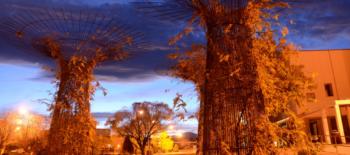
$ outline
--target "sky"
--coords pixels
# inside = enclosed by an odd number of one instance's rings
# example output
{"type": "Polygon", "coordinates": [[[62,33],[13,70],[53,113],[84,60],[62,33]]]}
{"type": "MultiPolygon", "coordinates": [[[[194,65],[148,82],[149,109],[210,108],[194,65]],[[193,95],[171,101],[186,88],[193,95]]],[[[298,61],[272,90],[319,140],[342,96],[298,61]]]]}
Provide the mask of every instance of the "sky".
{"type": "MultiPolygon", "coordinates": [[[[194,85],[189,82],[186,82],[160,74],[171,66],[172,62],[167,59],[168,54],[176,51],[174,48],[167,45],[167,41],[172,36],[179,32],[184,26],[183,22],[162,21],[155,19],[145,19],[145,16],[132,10],[128,0],[41,0],[43,1],[34,0],[30,1],[26,0],[0,0],[0,23],[6,21],[7,17],[17,13],[17,10],[12,10],[8,7],[9,3],[19,6],[26,6],[34,4],[38,4],[50,7],[63,7],[67,8],[71,7],[94,8],[106,8],[118,18],[129,24],[131,23],[136,29],[144,32],[150,45],[146,52],[142,52],[133,56],[129,59],[121,62],[108,62],[101,65],[95,70],[96,77],[101,82],[102,86],[108,90],[108,94],[104,96],[101,91],[96,91],[91,109],[95,113],[100,113],[108,115],[124,108],[130,108],[131,103],[145,101],[164,102],[171,105],[176,93],[181,93],[188,104],[187,109],[191,112],[195,112],[198,108],[198,104],[197,95],[194,89],[194,85]]],[[[55,67],[50,60],[35,53],[18,48],[14,48],[8,41],[7,37],[2,35],[0,38],[0,111],[13,110],[19,107],[25,107],[33,112],[48,115],[47,106],[40,101],[46,100],[52,100],[52,95],[56,89],[53,83],[53,74],[47,72],[42,69],[43,66],[55,67]]],[[[284,18],[292,19],[295,24],[288,25],[290,33],[287,39],[303,49],[350,49],[350,1],[348,0],[307,0],[303,1],[297,0],[291,3],[291,8],[285,11],[284,18]]],[[[204,42],[203,32],[199,31],[195,31],[189,36],[183,39],[180,46],[185,47],[193,43],[204,42]]],[[[195,121],[189,121],[182,126],[194,132],[196,123],[195,121]]],[[[99,119],[102,125],[105,118],[99,118],[99,119]]]]}

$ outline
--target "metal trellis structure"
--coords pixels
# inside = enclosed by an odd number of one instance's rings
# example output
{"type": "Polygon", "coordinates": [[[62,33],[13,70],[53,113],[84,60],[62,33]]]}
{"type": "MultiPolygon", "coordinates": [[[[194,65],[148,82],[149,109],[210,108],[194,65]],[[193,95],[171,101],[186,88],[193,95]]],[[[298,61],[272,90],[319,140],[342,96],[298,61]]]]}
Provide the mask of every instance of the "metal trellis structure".
{"type": "Polygon", "coordinates": [[[9,5],[15,12],[10,16],[1,20],[0,27],[0,34],[2,38],[20,49],[46,56],[54,60],[57,64],[56,77],[60,82],[57,84],[58,90],[55,95],[55,102],[52,107],[52,117],[49,136],[49,141],[48,154],[92,154],[92,137],[94,136],[95,124],[90,114],[90,102],[94,89],[92,85],[93,79],[93,69],[101,62],[112,60],[121,60],[147,46],[143,34],[129,26],[125,25],[114,18],[105,11],[96,9],[65,9],[51,8],[36,6],[9,5]]]}

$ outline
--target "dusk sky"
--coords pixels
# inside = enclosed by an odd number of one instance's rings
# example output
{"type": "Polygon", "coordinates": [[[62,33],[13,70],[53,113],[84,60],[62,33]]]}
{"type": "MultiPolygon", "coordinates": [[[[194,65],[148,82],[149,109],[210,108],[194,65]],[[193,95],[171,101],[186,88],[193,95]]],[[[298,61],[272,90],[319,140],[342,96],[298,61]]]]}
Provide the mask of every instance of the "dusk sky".
{"type": "MultiPolygon", "coordinates": [[[[92,102],[92,112],[114,112],[123,108],[129,108],[133,102],[148,101],[155,101],[167,103],[171,105],[176,93],[181,93],[188,104],[188,110],[192,112],[196,111],[198,107],[198,102],[196,93],[193,84],[159,74],[170,66],[171,62],[165,57],[170,53],[175,52],[174,48],[167,47],[167,40],[182,28],[184,24],[173,24],[170,22],[163,22],[159,24],[148,24],[156,20],[143,21],[144,17],[131,19],[138,24],[135,24],[137,29],[143,28],[147,30],[145,34],[153,34],[149,39],[153,47],[152,49],[122,62],[110,62],[102,65],[95,71],[97,78],[108,91],[107,96],[103,96],[102,91],[97,91],[92,102]]],[[[5,37],[0,36],[0,108],[2,111],[14,109],[20,106],[24,106],[34,112],[45,114],[49,114],[46,106],[38,101],[40,99],[52,99],[51,93],[55,93],[55,88],[51,81],[53,80],[52,74],[48,73],[42,69],[42,65],[51,65],[48,60],[35,57],[30,53],[12,47],[13,45],[8,44],[5,37]]],[[[289,40],[304,49],[345,49],[350,48],[350,0],[305,0],[305,2],[299,2],[303,0],[297,0],[298,2],[292,4],[292,8],[287,11],[288,15],[296,24],[289,25],[290,31],[289,40]]],[[[82,7],[105,7],[112,10],[116,8],[115,13],[119,9],[121,9],[119,16],[126,18],[131,18],[131,14],[125,15],[130,7],[127,0],[51,0],[40,1],[40,5],[47,5],[60,4],[56,6],[69,6],[78,4],[82,7]]],[[[32,3],[37,5],[39,0],[34,1],[22,0],[0,0],[0,17],[4,18],[8,16],[8,10],[4,9],[9,3],[28,5],[32,3]]],[[[204,39],[201,30],[193,32],[184,42],[185,45],[189,45],[194,42],[200,42],[204,39]]]]}

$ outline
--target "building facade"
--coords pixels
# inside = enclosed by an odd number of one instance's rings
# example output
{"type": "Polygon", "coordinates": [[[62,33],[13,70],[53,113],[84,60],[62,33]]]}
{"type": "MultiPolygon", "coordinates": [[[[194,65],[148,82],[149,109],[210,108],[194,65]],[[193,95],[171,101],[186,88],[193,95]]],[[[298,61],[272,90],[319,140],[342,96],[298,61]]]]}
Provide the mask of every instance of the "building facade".
{"type": "Polygon", "coordinates": [[[296,63],[304,65],[304,72],[308,75],[314,77],[314,81],[316,85],[316,88],[306,94],[307,100],[304,107],[297,109],[297,113],[305,122],[307,133],[309,133],[313,142],[318,142],[330,144],[343,143],[350,143],[350,49],[346,49],[342,50],[320,50],[300,51],[295,61],[296,63]]]}

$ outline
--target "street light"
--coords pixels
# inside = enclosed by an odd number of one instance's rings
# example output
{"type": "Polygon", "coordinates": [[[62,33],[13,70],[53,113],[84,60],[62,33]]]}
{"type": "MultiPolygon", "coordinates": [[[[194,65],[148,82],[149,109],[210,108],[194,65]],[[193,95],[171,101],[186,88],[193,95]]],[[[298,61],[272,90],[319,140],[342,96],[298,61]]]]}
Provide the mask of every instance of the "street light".
{"type": "Polygon", "coordinates": [[[139,110],[138,113],[141,115],[143,115],[144,111],[143,110],[139,110]]]}
{"type": "Polygon", "coordinates": [[[174,128],[174,126],[173,125],[169,125],[168,129],[171,130],[175,129],[174,128]]]}
{"type": "Polygon", "coordinates": [[[28,115],[28,110],[24,107],[20,107],[19,110],[18,110],[20,115],[24,116],[28,115]]]}

